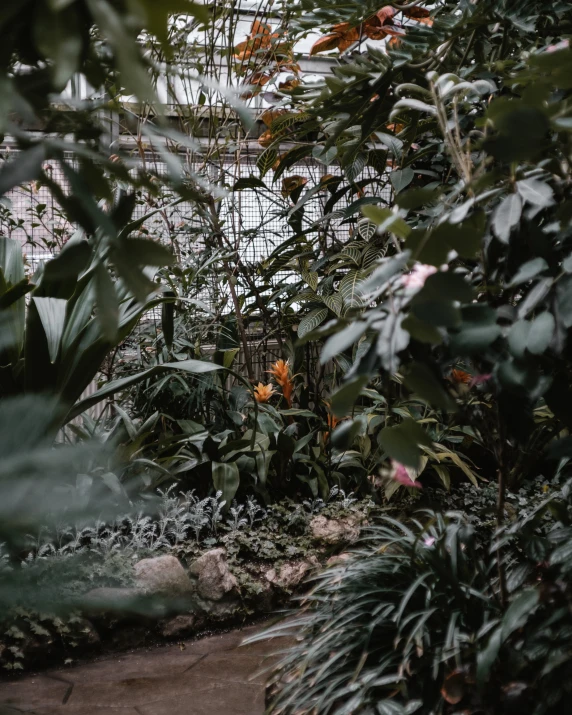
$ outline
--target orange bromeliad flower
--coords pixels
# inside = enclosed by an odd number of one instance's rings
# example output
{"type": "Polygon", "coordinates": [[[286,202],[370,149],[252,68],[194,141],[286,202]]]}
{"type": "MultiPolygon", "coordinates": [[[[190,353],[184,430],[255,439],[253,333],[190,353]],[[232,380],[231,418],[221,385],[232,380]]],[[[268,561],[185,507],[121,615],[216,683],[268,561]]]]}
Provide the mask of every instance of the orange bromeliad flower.
{"type": "Polygon", "coordinates": [[[451,381],[457,384],[469,384],[474,377],[465,371],[457,369],[452,369],[450,377],[451,381]]]}
{"type": "Polygon", "coordinates": [[[265,385],[263,383],[259,382],[257,386],[254,387],[254,394],[255,400],[259,403],[267,403],[272,396],[275,392],[274,388],[271,384],[265,385]]]}
{"type": "Polygon", "coordinates": [[[289,361],[281,359],[275,362],[267,372],[271,374],[282,389],[283,395],[287,403],[288,407],[292,407],[292,399],[294,387],[294,383],[290,375],[290,368],[289,361]]]}
{"type": "Polygon", "coordinates": [[[323,433],[324,437],[324,441],[328,440],[330,434],[344,418],[340,418],[331,412],[331,402],[324,400],[324,404],[325,404],[328,410],[328,414],[326,416],[326,422],[329,429],[323,433]]]}

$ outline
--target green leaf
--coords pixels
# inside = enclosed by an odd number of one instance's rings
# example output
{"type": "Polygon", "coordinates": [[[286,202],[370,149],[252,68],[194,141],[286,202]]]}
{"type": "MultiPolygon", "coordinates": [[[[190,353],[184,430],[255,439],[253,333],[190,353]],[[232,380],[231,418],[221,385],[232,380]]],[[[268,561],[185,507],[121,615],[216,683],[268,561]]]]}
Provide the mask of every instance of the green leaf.
{"type": "Polygon", "coordinates": [[[524,201],[525,201],[541,208],[544,208],[554,203],[554,194],[552,188],[546,183],[537,179],[532,178],[523,180],[517,182],[517,189],[524,201]]]}
{"type": "Polygon", "coordinates": [[[396,193],[400,192],[404,189],[410,184],[414,177],[414,173],[412,169],[408,167],[404,169],[399,169],[392,171],[389,175],[390,180],[394,188],[396,193]]]}
{"type": "Polygon", "coordinates": [[[260,483],[263,487],[266,486],[269,469],[272,458],[276,452],[275,450],[261,450],[255,454],[255,461],[258,479],[260,483]]]}
{"type": "Polygon", "coordinates": [[[375,132],[375,134],[379,139],[388,149],[395,158],[401,162],[403,143],[404,142],[395,136],[386,133],[380,132],[375,132]]]}
{"type": "Polygon", "coordinates": [[[310,410],[295,408],[290,408],[286,409],[279,409],[278,411],[280,415],[289,416],[296,416],[310,418],[315,419],[319,419],[318,415],[310,410]]]}
{"type": "Polygon", "coordinates": [[[78,70],[83,46],[83,41],[77,7],[73,5],[55,12],[45,4],[39,4],[34,21],[35,44],[40,53],[44,55],[51,64],[50,69],[54,86],[57,90],[62,91],[75,72],[78,70]]]}
{"type": "Polygon", "coordinates": [[[539,591],[534,588],[530,588],[521,592],[510,605],[502,618],[501,642],[503,642],[515,631],[523,626],[534,611],[539,601],[539,591]]]}
{"type": "Polygon", "coordinates": [[[154,293],[158,290],[159,286],[151,280],[139,266],[129,252],[123,249],[113,251],[111,258],[117,270],[118,275],[121,277],[131,292],[140,303],[145,303],[150,295],[154,293]]]}
{"type": "Polygon", "coordinates": [[[438,345],[442,343],[443,339],[441,334],[438,329],[434,326],[419,320],[414,314],[410,314],[402,323],[402,327],[416,340],[423,343],[438,345]]]}
{"type": "Polygon", "coordinates": [[[92,15],[99,28],[104,39],[108,41],[113,50],[115,59],[120,73],[121,81],[127,90],[137,96],[139,100],[148,102],[155,107],[159,107],[159,103],[152,85],[150,73],[146,66],[137,42],[136,34],[126,28],[124,17],[106,0],[87,0],[87,4],[92,15]]]}
{"type": "Polygon", "coordinates": [[[172,251],[160,243],[156,241],[137,238],[128,238],[123,245],[124,249],[131,256],[131,260],[137,265],[160,267],[176,264],[176,258],[172,251]]]}
{"type": "Polygon", "coordinates": [[[9,308],[35,288],[34,284],[29,283],[27,279],[23,279],[23,280],[10,288],[0,295],[0,311],[5,310],[9,308]]]}
{"type": "Polygon", "coordinates": [[[100,324],[102,332],[105,338],[110,344],[114,342],[116,338],[119,325],[119,305],[114,283],[111,278],[105,266],[101,263],[97,265],[95,276],[95,288],[97,312],[97,318],[100,324]]]}
{"type": "Polygon", "coordinates": [[[368,376],[362,376],[353,379],[346,383],[331,396],[331,409],[333,414],[338,417],[344,417],[348,415],[356,401],[359,397],[362,389],[366,386],[369,380],[368,376]]]}
{"type": "Polygon", "coordinates": [[[413,259],[418,261],[438,267],[447,262],[447,258],[451,249],[450,245],[438,231],[431,232],[427,230],[414,229],[409,235],[405,245],[410,252],[413,259]]]}
{"type": "Polygon", "coordinates": [[[212,462],[212,477],[215,490],[222,492],[222,498],[226,503],[226,509],[230,506],[240,484],[240,476],[237,464],[233,462],[227,463],[212,462]]]}
{"type": "Polygon", "coordinates": [[[312,311],[301,320],[298,329],[297,334],[300,339],[308,333],[321,325],[328,315],[328,308],[319,308],[312,311]]]}
{"type": "Polygon", "coordinates": [[[260,179],[253,176],[245,178],[240,178],[237,180],[232,188],[233,191],[239,191],[249,189],[261,188],[266,190],[268,188],[264,182],[260,179]]]}
{"type": "Polygon", "coordinates": [[[48,158],[45,143],[39,143],[31,148],[18,153],[16,157],[10,161],[3,164],[0,170],[0,197],[15,187],[26,183],[38,178],[41,172],[43,162],[48,158]]]}
{"type": "Polygon", "coordinates": [[[504,198],[494,211],[492,221],[492,226],[496,236],[503,243],[508,244],[512,228],[520,222],[522,211],[522,200],[519,194],[513,193],[504,198]]]}
{"type": "MultiPolygon", "coordinates": [[[[161,326],[165,343],[168,350],[171,350],[174,338],[174,319],[175,307],[174,300],[164,300],[161,307],[162,311],[161,316],[161,326]]],[[[165,298],[175,298],[176,296],[175,291],[165,290],[164,295],[165,298]]],[[[232,362],[232,357],[229,365],[223,364],[224,367],[229,367],[232,362]]],[[[224,358],[227,358],[226,353],[224,358]]]]}
{"type": "Polygon", "coordinates": [[[541,273],[548,269],[548,265],[544,258],[540,257],[532,259],[521,265],[519,269],[511,281],[508,287],[512,287],[530,281],[541,273]]]}
{"type": "Polygon", "coordinates": [[[474,295],[472,287],[462,275],[448,271],[440,271],[429,276],[426,280],[422,288],[415,296],[413,302],[414,304],[426,301],[457,301],[463,303],[470,303],[473,299],[474,295]]]}
{"type": "Polygon", "coordinates": [[[362,301],[359,287],[363,281],[364,275],[362,271],[355,269],[350,269],[342,279],[339,285],[339,293],[342,297],[345,310],[352,307],[359,307],[363,304],[362,301]]]}
{"type": "Polygon", "coordinates": [[[377,225],[377,230],[379,234],[390,232],[401,238],[405,239],[410,233],[411,229],[404,220],[387,208],[383,208],[379,206],[371,205],[362,206],[362,214],[377,225]]]}
{"type": "Polygon", "coordinates": [[[367,429],[367,422],[365,416],[361,415],[352,420],[346,420],[336,427],[332,434],[332,443],[335,448],[344,451],[349,450],[352,446],[356,438],[360,435],[364,435],[367,429]]]}
{"type": "Polygon", "coordinates": [[[335,293],[328,296],[323,296],[323,301],[328,308],[338,317],[340,317],[342,312],[343,306],[343,301],[342,297],[339,293],[335,293]]]}
{"type": "Polygon", "coordinates": [[[63,335],[66,315],[67,301],[62,299],[46,297],[33,297],[46,337],[51,364],[55,363],[60,350],[61,340],[63,335]]]}
{"type": "Polygon", "coordinates": [[[564,326],[568,328],[572,327],[572,275],[566,275],[556,284],[556,302],[559,316],[564,326]]]}
{"type": "Polygon", "coordinates": [[[344,351],[358,340],[364,334],[367,329],[367,323],[363,321],[356,321],[351,323],[341,331],[331,336],[326,342],[323,348],[320,358],[321,364],[325,364],[330,360],[344,351]]]}
{"type": "Polygon", "coordinates": [[[181,14],[193,16],[203,23],[207,22],[209,18],[208,8],[205,6],[190,0],[162,0],[158,2],[155,0],[134,0],[140,6],[141,6],[144,12],[144,26],[150,33],[155,35],[165,48],[169,47],[169,41],[168,24],[170,16],[177,14],[181,14]]]}
{"type": "Polygon", "coordinates": [[[90,260],[92,253],[89,243],[82,238],[74,239],[73,237],[64,247],[60,253],[54,258],[48,261],[45,266],[45,273],[50,280],[74,277],[75,278],[86,269],[90,260]]]}
{"type": "Polygon", "coordinates": [[[259,169],[261,178],[265,176],[275,163],[278,155],[276,149],[269,147],[263,151],[258,158],[256,164],[257,168],[259,169]]]}
{"type": "Polygon", "coordinates": [[[513,100],[502,97],[493,101],[489,106],[488,114],[498,130],[498,134],[485,139],[483,143],[484,148],[497,159],[504,162],[520,161],[536,157],[547,147],[547,136],[550,129],[550,124],[546,113],[539,107],[527,106],[523,101],[513,100]]]}
{"type": "Polygon", "coordinates": [[[405,385],[413,392],[417,394],[433,406],[444,410],[451,411],[456,410],[456,404],[444,388],[442,384],[431,370],[427,366],[422,363],[416,362],[410,366],[404,378],[405,385]]]}
{"type": "Polygon", "coordinates": [[[379,289],[383,289],[393,277],[402,271],[407,264],[411,256],[409,250],[404,252],[390,258],[384,260],[380,266],[366,279],[359,284],[356,289],[363,296],[373,293],[377,293],[379,289]]]}
{"type": "Polygon", "coordinates": [[[433,231],[433,238],[442,240],[453,250],[457,252],[461,257],[469,259],[474,259],[481,249],[485,233],[486,221],[486,216],[485,212],[480,210],[474,212],[470,217],[459,223],[452,223],[448,222],[442,223],[433,231]]]}
{"type": "Polygon", "coordinates": [[[417,424],[414,420],[407,419],[401,424],[396,426],[384,428],[380,433],[379,438],[379,443],[382,448],[390,457],[403,465],[417,470],[420,466],[421,451],[419,445],[432,446],[432,442],[421,426],[417,424]]]}
{"type": "Polygon", "coordinates": [[[527,342],[527,348],[529,352],[535,355],[540,355],[545,352],[553,338],[555,327],[555,320],[553,316],[550,312],[545,311],[537,316],[532,322],[527,342]]]}
{"type": "Polygon", "coordinates": [[[526,349],[528,344],[528,340],[531,326],[530,322],[526,320],[519,320],[513,324],[508,335],[508,345],[511,353],[516,359],[524,359],[526,349]]]}
{"type": "Polygon", "coordinates": [[[393,118],[399,114],[401,110],[413,110],[429,114],[436,117],[438,113],[435,106],[426,103],[412,98],[405,98],[397,101],[394,105],[390,117],[393,118]]]}
{"type": "Polygon", "coordinates": [[[567,540],[556,548],[555,548],[550,557],[550,564],[553,565],[565,564],[568,562],[572,561],[572,539],[567,539],[567,540]]]}
{"type": "Polygon", "coordinates": [[[70,421],[86,410],[97,404],[102,400],[126,389],[131,386],[156,374],[172,370],[181,370],[193,374],[203,374],[223,369],[222,367],[213,363],[196,360],[187,360],[179,362],[158,364],[153,367],[130,376],[109,382],[92,395],[78,402],[69,412],[65,421],[70,421]]]}
{"type": "Polygon", "coordinates": [[[4,291],[2,296],[6,303],[12,303],[2,311],[0,354],[8,362],[14,362],[18,360],[24,341],[26,314],[25,299],[22,297],[13,303],[9,295],[17,286],[21,286],[26,280],[21,244],[15,239],[0,237],[0,282],[4,291]]]}
{"type": "MultiPolygon", "coordinates": [[[[405,710],[403,706],[399,703],[393,700],[386,699],[379,701],[376,705],[377,715],[405,715],[405,710]]],[[[397,677],[392,681],[397,684],[398,679],[397,677]]]]}
{"type": "Polygon", "coordinates": [[[452,328],[459,327],[461,322],[461,312],[459,308],[451,303],[443,301],[431,300],[427,300],[412,306],[412,311],[418,319],[431,325],[442,327],[452,328]]]}
{"type": "Polygon", "coordinates": [[[485,304],[472,304],[461,307],[461,320],[458,331],[450,332],[451,350],[459,354],[474,354],[481,353],[494,343],[502,334],[502,329],[497,323],[497,316],[495,311],[485,304]]]}
{"type": "Polygon", "coordinates": [[[481,689],[489,680],[489,675],[493,665],[498,656],[502,642],[502,631],[500,627],[495,629],[489,638],[487,645],[477,652],[477,683],[481,689]]]}
{"type": "Polygon", "coordinates": [[[572,254],[570,254],[563,260],[562,265],[563,270],[567,273],[572,273],[572,254]]]}

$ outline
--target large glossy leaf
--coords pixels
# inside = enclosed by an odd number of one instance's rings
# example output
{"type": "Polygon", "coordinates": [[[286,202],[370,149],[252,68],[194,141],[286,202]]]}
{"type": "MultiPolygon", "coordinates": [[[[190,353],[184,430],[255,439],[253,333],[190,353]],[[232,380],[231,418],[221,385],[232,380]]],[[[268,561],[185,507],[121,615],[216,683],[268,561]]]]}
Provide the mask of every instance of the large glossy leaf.
{"type": "Polygon", "coordinates": [[[353,379],[344,384],[340,389],[331,396],[331,407],[333,414],[339,417],[344,417],[348,415],[360,395],[361,391],[368,383],[368,378],[361,376],[353,379]]]}
{"type": "Polygon", "coordinates": [[[6,304],[2,312],[2,318],[3,344],[8,347],[9,360],[13,361],[17,359],[22,348],[25,325],[25,299],[22,294],[17,300],[11,301],[15,294],[7,295],[12,290],[20,291],[15,286],[22,286],[26,283],[22,250],[19,242],[11,238],[0,237],[0,294],[6,304]]]}
{"type": "Polygon", "coordinates": [[[106,268],[103,264],[98,264],[95,275],[95,288],[97,311],[97,317],[103,334],[106,340],[113,342],[116,338],[119,325],[119,305],[114,282],[112,280],[106,268]]]}
{"type": "Polygon", "coordinates": [[[442,383],[436,376],[431,369],[422,363],[417,362],[410,366],[404,378],[404,381],[408,388],[424,399],[433,406],[445,410],[456,410],[456,405],[444,388],[442,383]]]}
{"type": "Polygon", "coordinates": [[[506,244],[509,240],[512,229],[519,223],[522,212],[522,199],[519,194],[513,193],[504,198],[495,210],[493,215],[492,224],[495,234],[499,240],[506,244]]]}
{"type": "Polygon", "coordinates": [[[540,355],[545,352],[553,338],[555,327],[555,319],[551,312],[545,311],[537,316],[532,322],[528,336],[527,344],[527,348],[529,352],[535,355],[540,355]]]}
{"type": "Polygon", "coordinates": [[[51,364],[55,363],[60,351],[61,342],[64,330],[67,302],[63,299],[43,297],[33,297],[46,337],[51,364]]]}
{"type": "Polygon", "coordinates": [[[357,341],[365,332],[368,324],[363,321],[356,321],[351,323],[339,332],[331,336],[326,342],[322,351],[320,358],[321,363],[325,364],[337,355],[343,352],[357,341]]]}
{"type": "Polygon", "coordinates": [[[408,419],[399,425],[384,428],[381,432],[379,438],[379,443],[389,457],[406,466],[414,469],[418,469],[420,465],[421,453],[420,445],[431,446],[432,442],[421,426],[412,420],[408,419]]]}
{"type": "Polygon", "coordinates": [[[222,498],[226,503],[226,508],[229,507],[237,491],[240,484],[240,476],[237,464],[233,462],[227,463],[212,462],[212,474],[213,484],[217,492],[222,492],[222,498]]]}

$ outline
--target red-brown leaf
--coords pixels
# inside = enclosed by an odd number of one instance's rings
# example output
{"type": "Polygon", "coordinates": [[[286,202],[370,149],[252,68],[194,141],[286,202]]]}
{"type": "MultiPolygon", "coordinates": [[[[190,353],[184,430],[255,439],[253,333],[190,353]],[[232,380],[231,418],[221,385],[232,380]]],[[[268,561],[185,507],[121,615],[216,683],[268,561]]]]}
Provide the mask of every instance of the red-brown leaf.
{"type": "Polygon", "coordinates": [[[464,671],[458,669],[447,675],[440,693],[449,704],[456,705],[462,700],[465,694],[466,675],[464,671]]]}
{"type": "Polygon", "coordinates": [[[292,176],[284,178],[282,184],[282,196],[285,197],[289,196],[292,192],[308,183],[308,179],[304,177],[297,175],[292,176]]]}
{"type": "Polygon", "coordinates": [[[414,19],[426,18],[430,16],[430,12],[428,9],[417,6],[402,10],[403,14],[408,17],[414,19]]]}
{"type": "Polygon", "coordinates": [[[323,37],[318,40],[312,47],[310,51],[310,56],[323,52],[329,51],[335,49],[339,46],[340,40],[340,36],[337,34],[331,34],[323,37]]]}

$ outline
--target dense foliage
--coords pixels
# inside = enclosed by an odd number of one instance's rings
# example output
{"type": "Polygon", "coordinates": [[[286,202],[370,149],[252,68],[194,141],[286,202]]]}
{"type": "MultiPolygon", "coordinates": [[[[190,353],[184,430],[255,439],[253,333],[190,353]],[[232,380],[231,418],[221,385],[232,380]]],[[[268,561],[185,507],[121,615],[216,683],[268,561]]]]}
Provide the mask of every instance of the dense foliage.
{"type": "MultiPolygon", "coordinates": [[[[301,0],[255,19],[245,39],[236,33],[233,2],[211,10],[187,1],[91,0],[34,2],[34,23],[27,22],[30,2],[9,1],[0,11],[0,126],[21,152],[0,171],[0,195],[31,179],[50,190],[76,234],[45,242],[64,249],[31,277],[16,239],[0,238],[0,436],[7,460],[0,469],[6,516],[1,532],[10,562],[21,558],[23,538],[47,517],[85,518],[111,497],[104,530],[118,535],[113,519],[118,506],[176,483],[192,498],[174,545],[201,535],[201,504],[229,523],[242,524],[240,504],[327,499],[332,486],[384,500],[404,498],[407,511],[426,500],[433,509],[378,525],[353,559],[320,575],[306,603],[299,644],[276,675],[273,712],[319,713],[506,712],[558,713],[566,706],[570,669],[570,473],[571,441],[572,215],[571,170],[572,8],[563,0],[442,0],[387,4],[301,0]],[[249,264],[243,256],[256,231],[237,229],[222,217],[240,211],[243,191],[270,201],[289,232],[261,263],[249,264]],[[334,59],[328,76],[305,79],[293,48],[310,31],[322,33],[309,54],[334,59]],[[182,83],[186,76],[201,89],[167,118],[152,85],[182,83]],[[107,141],[103,111],[114,112],[135,136],[129,152],[107,141]],[[258,131],[257,174],[246,178],[223,163],[251,144],[258,131]],[[73,421],[64,434],[74,445],[52,449],[57,430],[103,399],[110,399],[105,416],[73,421]],[[89,101],[64,100],[61,93],[77,73],[99,92],[89,101]],[[154,239],[147,217],[132,220],[137,205],[166,221],[169,249],[154,239]],[[194,202],[195,214],[177,234],[166,211],[184,200],[194,202]],[[275,338],[277,352],[255,369],[255,341],[260,333],[275,338]],[[149,309],[162,308],[161,329],[132,330],[149,309]],[[162,158],[166,176],[138,161],[154,150],[162,158]],[[66,186],[56,183],[44,164],[47,158],[61,166],[66,186]],[[97,374],[102,384],[95,395],[80,399],[97,374]],[[321,167],[315,179],[301,174],[304,163],[321,167]],[[265,103],[254,124],[251,98],[265,103]],[[221,86],[233,79],[241,100],[221,86]],[[214,286],[211,306],[200,300],[214,286]]],[[[162,537],[149,517],[147,539],[153,545],[162,537]]]]}

